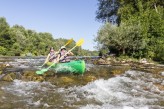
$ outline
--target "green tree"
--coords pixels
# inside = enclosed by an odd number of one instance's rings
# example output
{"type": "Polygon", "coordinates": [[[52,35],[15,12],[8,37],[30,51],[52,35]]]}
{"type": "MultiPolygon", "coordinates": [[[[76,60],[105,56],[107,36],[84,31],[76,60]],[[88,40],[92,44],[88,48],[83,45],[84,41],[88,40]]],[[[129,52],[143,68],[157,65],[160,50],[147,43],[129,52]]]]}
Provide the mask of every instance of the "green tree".
{"type": "MultiPolygon", "coordinates": [[[[61,46],[65,45],[68,40],[63,38],[54,39],[51,33],[44,32],[44,33],[41,32],[39,33],[33,30],[27,29],[26,29],[22,26],[17,24],[11,27],[9,25],[6,21],[6,19],[2,17],[2,19],[0,16],[0,55],[15,56],[25,56],[29,54],[31,54],[35,56],[46,55],[49,53],[49,48],[52,47],[57,51],[59,50],[61,46]]],[[[79,55],[86,55],[90,54],[90,51],[86,52],[80,47],[78,47],[73,50],[74,54],[79,55]]],[[[75,41],[74,41],[66,47],[68,48],[66,49],[71,49],[74,45],[75,47],[75,41]]]]}
{"type": "Polygon", "coordinates": [[[1,46],[0,47],[0,55],[6,55],[7,50],[5,50],[7,49],[1,46]]]}
{"type": "MultiPolygon", "coordinates": [[[[103,47],[109,48],[113,48],[120,53],[120,49],[123,53],[121,54],[132,55],[136,57],[145,57],[155,59],[159,58],[160,57],[156,55],[162,53],[158,53],[162,51],[158,50],[159,45],[161,48],[163,45],[164,39],[163,41],[164,35],[164,11],[163,7],[164,5],[164,1],[158,0],[148,0],[150,1],[138,0],[133,1],[131,0],[118,0],[119,7],[116,15],[118,16],[120,24],[119,27],[115,27],[115,29],[111,28],[110,26],[103,28],[100,29],[101,32],[98,32],[98,36],[97,38],[98,44],[102,46],[103,47]]],[[[109,3],[111,2],[107,0],[102,0],[101,2],[109,3]]],[[[103,9],[107,11],[109,7],[104,6],[103,9]]],[[[99,7],[99,11],[101,11],[100,9],[99,7]]]]}
{"type": "Polygon", "coordinates": [[[110,21],[110,17],[114,15],[117,15],[118,7],[119,9],[119,4],[118,0],[98,0],[98,10],[96,12],[96,19],[102,22],[104,22],[108,21],[109,22],[110,21]]]}
{"type": "Polygon", "coordinates": [[[7,50],[11,50],[9,49],[11,48],[13,43],[14,43],[14,41],[11,36],[10,33],[10,27],[8,23],[7,23],[5,18],[3,17],[1,18],[0,19],[0,46],[7,50]]]}

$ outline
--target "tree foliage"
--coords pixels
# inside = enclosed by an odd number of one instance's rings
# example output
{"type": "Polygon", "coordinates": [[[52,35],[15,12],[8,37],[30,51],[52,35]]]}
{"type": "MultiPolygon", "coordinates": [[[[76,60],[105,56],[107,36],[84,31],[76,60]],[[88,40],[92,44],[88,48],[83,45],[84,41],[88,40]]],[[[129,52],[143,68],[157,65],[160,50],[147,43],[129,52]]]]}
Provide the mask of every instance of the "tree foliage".
{"type": "Polygon", "coordinates": [[[116,0],[98,0],[98,10],[96,12],[96,16],[97,20],[102,21],[100,22],[104,22],[109,21],[111,16],[116,15],[118,10],[119,4],[120,3],[116,0]]]}
{"type": "MultiPolygon", "coordinates": [[[[164,61],[163,49],[164,45],[164,10],[163,5],[164,7],[164,1],[158,0],[151,0],[147,1],[143,0],[114,0],[118,2],[119,6],[119,7],[116,13],[115,13],[118,17],[120,22],[119,26],[113,26],[106,23],[100,30],[97,35],[96,41],[103,46],[111,50],[114,50],[119,55],[127,55],[135,57],[141,57],[152,58],[152,59],[164,61]],[[159,51],[159,47],[161,48],[159,51]]],[[[110,1],[106,0],[99,0],[99,2],[101,1],[102,3],[105,2],[110,4],[110,1]]],[[[107,9],[108,8],[104,7],[103,8],[107,10],[107,9]]]]}
{"type": "MultiPolygon", "coordinates": [[[[40,32],[39,33],[33,30],[26,29],[22,26],[18,25],[15,25],[11,27],[9,25],[4,17],[0,17],[0,55],[15,56],[24,56],[30,54],[31,54],[34,56],[38,56],[47,55],[50,47],[54,47],[54,49],[58,51],[59,50],[61,46],[65,45],[68,40],[69,39],[61,39],[63,38],[55,39],[53,38],[52,34],[45,32],[44,33],[40,32]]],[[[87,55],[92,51],[88,52],[80,47],[78,47],[72,52],[76,55],[87,55]]],[[[75,41],[74,41],[69,45],[68,44],[67,48],[70,49],[74,46],[75,46],[75,41]]]]}

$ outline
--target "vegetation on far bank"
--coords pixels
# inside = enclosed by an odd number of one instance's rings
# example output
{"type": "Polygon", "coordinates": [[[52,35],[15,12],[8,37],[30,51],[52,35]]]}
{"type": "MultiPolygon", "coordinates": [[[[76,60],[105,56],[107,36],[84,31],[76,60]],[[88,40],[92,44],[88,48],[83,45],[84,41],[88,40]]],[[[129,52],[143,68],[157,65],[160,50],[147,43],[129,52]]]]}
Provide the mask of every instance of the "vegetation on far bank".
{"type": "MultiPolygon", "coordinates": [[[[36,56],[40,56],[44,55],[44,56],[48,54],[49,50],[50,47],[54,47],[55,50],[59,50],[60,47],[66,44],[66,42],[70,39],[62,39],[64,38],[54,39],[52,35],[52,34],[45,32],[39,32],[39,33],[33,30],[26,29],[22,26],[18,25],[15,25],[11,27],[9,25],[4,17],[0,17],[0,56],[23,56],[27,55],[36,56]]],[[[73,50],[73,51],[75,55],[89,55],[87,56],[94,55],[98,55],[98,52],[96,51],[91,51],[80,48],[82,47],[78,47],[73,50]]],[[[75,47],[75,41],[74,41],[66,47],[69,49],[72,48],[74,45],[75,47]]]]}
{"type": "Polygon", "coordinates": [[[110,0],[99,0],[97,14],[96,18],[100,21],[104,22],[104,24],[100,29],[97,34],[97,36],[94,40],[98,42],[98,47],[101,52],[105,53],[109,51],[117,56],[126,56],[134,58],[144,58],[151,59],[157,61],[163,61],[164,63],[164,10],[163,5],[164,7],[164,2],[160,0],[151,0],[147,1],[143,0],[137,0],[133,1],[127,0],[114,0],[116,1],[110,0]],[[111,17],[115,15],[116,21],[117,22],[113,25],[109,22],[111,22],[111,17]]]}

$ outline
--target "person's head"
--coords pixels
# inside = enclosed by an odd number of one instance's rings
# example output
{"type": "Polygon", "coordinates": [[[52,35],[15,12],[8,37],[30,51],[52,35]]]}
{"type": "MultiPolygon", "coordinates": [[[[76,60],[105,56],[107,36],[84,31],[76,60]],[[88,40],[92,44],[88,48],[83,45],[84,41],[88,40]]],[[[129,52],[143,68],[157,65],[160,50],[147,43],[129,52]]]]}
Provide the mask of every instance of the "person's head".
{"type": "Polygon", "coordinates": [[[59,49],[62,51],[62,50],[66,50],[66,48],[67,47],[63,46],[59,49]]]}
{"type": "Polygon", "coordinates": [[[53,47],[50,47],[50,52],[53,52],[54,51],[53,47]]]}

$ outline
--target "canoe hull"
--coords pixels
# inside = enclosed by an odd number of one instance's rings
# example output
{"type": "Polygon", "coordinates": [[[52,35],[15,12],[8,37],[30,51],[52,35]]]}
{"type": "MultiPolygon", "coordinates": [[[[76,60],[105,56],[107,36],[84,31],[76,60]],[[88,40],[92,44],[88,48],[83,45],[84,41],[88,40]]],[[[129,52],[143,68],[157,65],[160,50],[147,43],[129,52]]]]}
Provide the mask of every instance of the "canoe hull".
{"type": "MultiPolygon", "coordinates": [[[[59,63],[52,66],[52,69],[56,71],[56,73],[74,73],[83,74],[85,71],[85,61],[83,60],[74,60],[76,61],[72,61],[64,63],[59,63]]],[[[49,67],[52,63],[53,62],[48,62],[47,64],[49,67]]]]}

